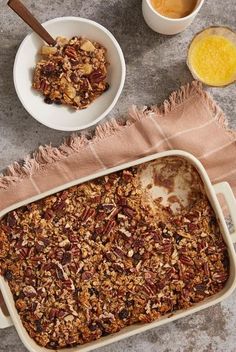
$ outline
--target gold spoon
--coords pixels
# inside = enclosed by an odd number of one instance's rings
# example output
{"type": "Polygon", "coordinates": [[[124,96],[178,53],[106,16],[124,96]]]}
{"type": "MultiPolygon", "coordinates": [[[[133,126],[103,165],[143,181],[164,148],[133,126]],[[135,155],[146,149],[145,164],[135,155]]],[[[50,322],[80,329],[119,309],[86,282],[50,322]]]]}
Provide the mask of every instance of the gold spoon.
{"type": "Polygon", "coordinates": [[[53,46],[57,43],[56,42],[46,30],[30,12],[21,2],[20,0],[9,0],[7,4],[17,15],[23,19],[23,21],[27,23],[33,30],[35,32],[47,43],[53,46]]]}

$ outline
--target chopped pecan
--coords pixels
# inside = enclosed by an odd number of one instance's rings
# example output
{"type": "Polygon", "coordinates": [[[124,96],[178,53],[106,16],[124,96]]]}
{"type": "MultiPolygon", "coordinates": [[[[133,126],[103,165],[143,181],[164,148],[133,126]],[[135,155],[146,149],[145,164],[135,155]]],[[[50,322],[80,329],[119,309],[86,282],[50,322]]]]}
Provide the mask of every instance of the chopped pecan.
{"type": "Polygon", "coordinates": [[[81,217],[82,222],[86,222],[87,220],[95,215],[95,209],[87,208],[86,207],[81,217]]]}
{"type": "Polygon", "coordinates": [[[124,214],[131,218],[133,218],[135,214],[135,210],[134,210],[129,207],[123,207],[123,210],[124,214]]]}
{"type": "Polygon", "coordinates": [[[88,76],[88,77],[91,83],[99,83],[105,80],[106,78],[103,72],[99,69],[94,71],[88,76]]]}
{"type": "Polygon", "coordinates": [[[104,234],[108,235],[112,230],[115,226],[116,224],[117,223],[113,220],[109,220],[106,225],[103,231],[103,235],[104,234]]]}
{"type": "Polygon", "coordinates": [[[123,250],[117,247],[115,248],[113,249],[115,250],[113,250],[117,256],[122,258],[122,256],[123,258],[125,254],[123,253],[125,252],[121,251],[123,250]]]}
{"type": "Polygon", "coordinates": [[[53,210],[49,208],[49,209],[46,210],[43,214],[43,219],[44,217],[47,221],[48,220],[52,219],[54,215],[54,211],[53,210]]]}
{"type": "Polygon", "coordinates": [[[67,45],[65,48],[65,54],[69,57],[73,59],[76,59],[77,58],[77,54],[76,50],[73,46],[67,45]]]}
{"type": "Polygon", "coordinates": [[[83,272],[81,276],[82,280],[85,280],[86,281],[91,279],[93,275],[93,273],[88,271],[84,271],[86,272],[83,272]]]}
{"type": "Polygon", "coordinates": [[[180,258],[181,263],[183,263],[185,265],[189,266],[193,266],[194,264],[193,260],[190,258],[184,255],[181,255],[180,258]]]}

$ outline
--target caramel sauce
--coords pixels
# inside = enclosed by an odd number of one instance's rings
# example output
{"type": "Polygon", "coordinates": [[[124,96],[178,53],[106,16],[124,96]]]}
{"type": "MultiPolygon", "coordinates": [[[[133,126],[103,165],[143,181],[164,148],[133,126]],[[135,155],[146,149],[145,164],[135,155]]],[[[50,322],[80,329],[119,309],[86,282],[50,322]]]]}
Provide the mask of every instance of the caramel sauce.
{"type": "Polygon", "coordinates": [[[192,13],[194,10],[197,4],[197,0],[151,0],[152,5],[157,12],[166,17],[172,18],[176,19],[185,17],[192,13]]]}

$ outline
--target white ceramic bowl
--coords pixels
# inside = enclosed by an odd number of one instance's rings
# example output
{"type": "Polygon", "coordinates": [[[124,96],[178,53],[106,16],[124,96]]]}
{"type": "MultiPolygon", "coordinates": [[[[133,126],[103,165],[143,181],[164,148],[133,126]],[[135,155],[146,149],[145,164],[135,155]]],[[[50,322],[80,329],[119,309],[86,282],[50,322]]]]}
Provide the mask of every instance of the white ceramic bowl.
{"type": "Polygon", "coordinates": [[[142,9],[144,18],[148,26],[153,30],[161,34],[168,35],[174,35],[179,33],[185,30],[193,21],[200,10],[205,0],[198,0],[195,8],[193,12],[187,16],[182,18],[173,19],[173,18],[166,17],[158,13],[151,4],[151,0],[142,0],[142,9]]]}
{"type": "Polygon", "coordinates": [[[70,38],[76,35],[80,35],[96,41],[100,43],[107,48],[107,56],[110,64],[108,70],[108,81],[110,88],[97,99],[85,110],[74,110],[66,106],[58,106],[55,104],[49,105],[44,102],[43,96],[32,88],[32,79],[34,66],[39,59],[38,51],[44,42],[34,33],[31,33],[24,39],[19,48],[15,60],[13,73],[15,88],[18,96],[25,109],[37,120],[41,123],[56,130],[71,131],[81,130],[96,124],[106,116],[112,109],[116,103],[122,91],[125,79],[126,70],[124,58],[122,51],[118,43],[114,37],[107,29],[95,22],[90,20],[77,17],[62,17],[46,21],[43,25],[54,38],[61,35],[70,38]]]}

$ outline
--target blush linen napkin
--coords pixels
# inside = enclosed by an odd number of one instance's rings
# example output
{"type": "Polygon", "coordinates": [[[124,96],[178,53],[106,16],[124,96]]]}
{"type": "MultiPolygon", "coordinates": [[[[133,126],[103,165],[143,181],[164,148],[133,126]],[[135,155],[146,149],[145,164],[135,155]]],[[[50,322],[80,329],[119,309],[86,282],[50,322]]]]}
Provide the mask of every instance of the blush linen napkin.
{"type": "Polygon", "coordinates": [[[110,120],[97,127],[93,135],[73,135],[59,147],[47,146],[42,146],[31,156],[27,156],[22,163],[15,163],[9,167],[4,174],[0,176],[0,211],[11,205],[71,181],[120,164],[162,151],[173,149],[185,150],[196,156],[204,165],[213,183],[217,183],[221,181],[228,181],[236,194],[236,131],[228,130],[226,117],[211,97],[203,89],[200,83],[194,82],[180,88],[175,92],[160,106],[138,108],[133,106],[130,110],[125,123],[120,123],[114,120],[110,120]]]}

